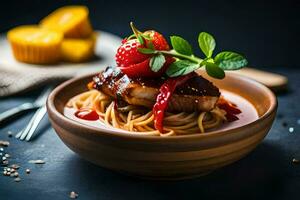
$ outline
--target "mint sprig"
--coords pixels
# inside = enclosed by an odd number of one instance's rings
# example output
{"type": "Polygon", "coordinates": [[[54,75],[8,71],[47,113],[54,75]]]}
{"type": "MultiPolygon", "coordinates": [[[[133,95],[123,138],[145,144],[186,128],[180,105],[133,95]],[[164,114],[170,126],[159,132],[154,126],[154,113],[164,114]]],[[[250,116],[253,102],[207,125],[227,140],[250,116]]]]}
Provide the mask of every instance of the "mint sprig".
{"type": "Polygon", "coordinates": [[[140,53],[153,55],[150,60],[150,67],[152,71],[157,72],[164,66],[165,62],[165,56],[170,56],[176,58],[176,61],[169,66],[166,72],[167,76],[171,77],[175,77],[185,75],[194,71],[204,66],[208,75],[215,78],[221,79],[225,77],[225,73],[224,70],[236,70],[246,66],[248,63],[246,59],[240,54],[233,52],[225,51],[218,53],[214,58],[213,55],[216,46],[216,42],[213,36],[205,32],[201,32],[198,37],[199,46],[201,50],[205,56],[205,58],[200,58],[194,55],[192,47],[188,41],[183,38],[179,36],[171,36],[170,38],[173,49],[168,51],[164,50],[155,50],[152,43],[151,38],[137,30],[131,22],[131,26],[134,33],[140,44],[144,45],[145,48],[137,48],[140,53]]]}
{"type": "Polygon", "coordinates": [[[188,60],[178,60],[176,61],[170,65],[166,72],[166,74],[170,77],[174,77],[182,75],[185,75],[190,73],[199,68],[199,66],[198,64],[188,60]]]}
{"type": "Polygon", "coordinates": [[[215,63],[221,68],[225,70],[234,70],[239,69],[243,67],[248,63],[246,59],[241,55],[237,53],[226,51],[225,51],[216,55],[214,59],[215,63]]]}
{"type": "Polygon", "coordinates": [[[155,55],[150,59],[150,60],[149,64],[152,71],[157,72],[164,66],[165,62],[166,62],[165,57],[163,54],[159,53],[155,55]]]}
{"type": "Polygon", "coordinates": [[[222,69],[217,65],[214,63],[206,62],[205,65],[205,69],[208,75],[215,78],[219,79],[223,79],[225,77],[225,73],[223,69],[222,69]]]}
{"type": "Polygon", "coordinates": [[[215,38],[214,40],[213,36],[205,32],[201,32],[198,37],[198,42],[199,46],[202,51],[206,56],[208,58],[210,58],[212,55],[216,45],[215,38]]]}
{"type": "Polygon", "coordinates": [[[184,39],[178,36],[171,36],[170,38],[172,46],[173,46],[174,50],[181,54],[186,55],[192,55],[193,53],[191,45],[184,39]]]}

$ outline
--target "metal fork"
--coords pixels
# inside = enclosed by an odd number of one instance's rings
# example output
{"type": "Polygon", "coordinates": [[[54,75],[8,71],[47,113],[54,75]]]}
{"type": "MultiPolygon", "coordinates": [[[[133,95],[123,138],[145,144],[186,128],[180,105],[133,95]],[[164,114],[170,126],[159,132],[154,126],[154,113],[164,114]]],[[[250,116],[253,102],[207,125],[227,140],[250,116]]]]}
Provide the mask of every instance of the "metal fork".
{"type": "MultiPolygon", "coordinates": [[[[34,133],[38,127],[39,124],[43,118],[47,111],[45,104],[44,102],[44,105],[39,108],[35,113],[31,119],[26,127],[15,136],[15,137],[21,139],[19,140],[23,140],[25,139],[26,141],[30,141],[34,133]]],[[[46,96],[47,97],[51,90],[51,87],[44,92],[44,96],[46,96]]]]}
{"type": "Polygon", "coordinates": [[[29,141],[31,138],[33,134],[38,127],[39,124],[45,115],[47,111],[46,106],[43,106],[39,108],[33,116],[26,127],[15,136],[15,137],[21,139],[19,140],[24,140],[29,141]]]}
{"type": "Polygon", "coordinates": [[[51,91],[51,88],[46,88],[41,94],[34,102],[30,103],[25,103],[21,105],[3,112],[4,113],[0,113],[0,125],[9,120],[13,118],[23,112],[28,110],[37,109],[44,105],[45,105],[47,97],[51,91]]]}

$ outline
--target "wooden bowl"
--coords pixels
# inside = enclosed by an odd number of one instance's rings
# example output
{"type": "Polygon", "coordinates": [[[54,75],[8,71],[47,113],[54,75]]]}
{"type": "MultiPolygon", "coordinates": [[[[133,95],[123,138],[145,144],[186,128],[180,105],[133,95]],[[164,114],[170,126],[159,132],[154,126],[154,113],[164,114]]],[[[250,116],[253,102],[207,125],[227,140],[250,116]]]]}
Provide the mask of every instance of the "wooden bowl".
{"type": "Polygon", "coordinates": [[[47,103],[47,107],[51,123],[53,127],[63,142],[72,150],[85,159],[100,166],[120,172],[144,178],[153,179],[166,179],[164,180],[190,178],[204,175],[212,171],[234,162],[240,159],[253,150],[262,140],[266,135],[270,129],[276,114],[277,104],[276,98],[270,90],[261,84],[247,78],[233,74],[227,73],[226,78],[222,80],[211,80],[220,88],[236,93],[250,101],[255,106],[260,118],[253,122],[240,127],[222,131],[215,131],[202,134],[167,137],[149,136],[141,136],[125,134],[116,130],[111,130],[108,128],[97,128],[82,124],[67,118],[63,114],[63,110],[66,103],[73,96],[87,90],[86,85],[91,79],[93,75],[86,76],[72,79],[58,86],[49,96],[47,103]]]}

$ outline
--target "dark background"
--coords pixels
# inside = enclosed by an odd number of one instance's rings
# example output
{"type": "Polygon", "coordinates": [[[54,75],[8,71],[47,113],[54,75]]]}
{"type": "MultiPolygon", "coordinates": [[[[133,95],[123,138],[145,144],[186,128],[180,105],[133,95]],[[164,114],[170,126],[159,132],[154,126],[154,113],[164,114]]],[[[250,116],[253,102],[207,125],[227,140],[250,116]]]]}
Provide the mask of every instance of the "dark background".
{"type": "MultiPolygon", "coordinates": [[[[244,53],[252,66],[283,74],[289,78],[289,88],[288,92],[278,95],[278,114],[271,130],[266,138],[250,155],[235,163],[199,179],[171,182],[146,181],[121,175],[94,165],[85,161],[73,153],[62,143],[49,125],[37,139],[29,143],[19,141],[13,138],[8,138],[7,131],[12,131],[16,133],[26,125],[32,115],[26,115],[4,127],[0,127],[0,140],[9,140],[11,144],[6,151],[12,155],[12,163],[21,163],[20,173],[22,181],[18,183],[14,182],[10,177],[3,177],[0,173],[0,199],[6,200],[43,199],[69,199],[69,191],[75,191],[79,193],[79,199],[151,199],[231,199],[273,199],[299,199],[300,179],[300,165],[291,163],[293,158],[300,158],[300,122],[300,110],[299,106],[300,84],[299,56],[300,16],[300,2],[289,0],[277,2],[252,0],[252,1],[194,1],[185,0],[180,3],[145,0],[120,2],[112,0],[108,1],[97,1],[29,0],[23,1],[8,0],[0,2],[0,32],[4,32],[17,25],[38,23],[40,19],[58,7],[68,4],[86,4],[90,9],[91,20],[95,28],[114,33],[123,37],[130,34],[129,23],[132,19],[141,30],[150,28],[154,28],[166,35],[177,34],[189,40],[197,49],[197,36],[200,31],[206,31],[212,33],[217,40],[217,50],[224,49],[233,50],[244,53]],[[32,159],[45,159],[46,164],[42,166],[32,166],[27,161],[32,159]],[[25,174],[26,167],[32,170],[30,175],[25,174]],[[289,127],[295,127],[293,134],[288,131],[289,127]]],[[[0,112],[29,101],[34,101],[39,92],[22,96],[5,98],[0,100],[0,112]]]]}
{"type": "Polygon", "coordinates": [[[151,29],[155,29],[168,36],[173,34],[177,34],[185,38],[192,43],[198,53],[197,38],[199,31],[206,31],[214,35],[217,41],[217,50],[233,50],[243,53],[248,58],[250,65],[257,67],[270,67],[274,66],[287,67],[296,67],[298,63],[300,27],[300,1],[292,0],[278,1],[261,1],[257,0],[247,1],[232,0],[228,1],[217,0],[203,1],[204,0],[194,1],[187,0],[181,1],[136,0],[120,1],[111,0],[109,1],[97,0],[92,1],[64,0],[27,0],[21,1],[12,0],[1,1],[0,10],[0,31],[4,32],[17,25],[38,23],[42,18],[55,9],[61,6],[69,4],[83,4],[88,6],[90,10],[90,14],[93,26],[97,29],[108,31],[123,37],[130,34],[129,22],[133,20],[140,30],[151,29]]]}

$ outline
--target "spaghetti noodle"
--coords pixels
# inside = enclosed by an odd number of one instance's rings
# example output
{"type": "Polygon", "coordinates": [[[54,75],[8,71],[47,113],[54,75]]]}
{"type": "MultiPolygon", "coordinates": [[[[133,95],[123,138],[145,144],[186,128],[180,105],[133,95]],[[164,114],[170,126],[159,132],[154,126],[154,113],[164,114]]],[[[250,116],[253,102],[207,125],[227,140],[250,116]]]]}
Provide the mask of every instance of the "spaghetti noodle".
{"type": "Polygon", "coordinates": [[[106,125],[109,126],[129,131],[136,134],[144,135],[165,136],[180,135],[200,133],[204,133],[206,130],[215,128],[221,125],[226,119],[226,112],[217,106],[209,112],[196,112],[188,113],[184,112],[176,113],[165,113],[164,122],[164,133],[161,133],[154,128],[154,116],[151,109],[150,111],[143,107],[131,105],[126,105],[121,107],[109,96],[97,90],[93,89],[80,94],[70,99],[66,106],[77,110],[84,109],[91,109],[97,112],[100,121],[106,125]]]}

